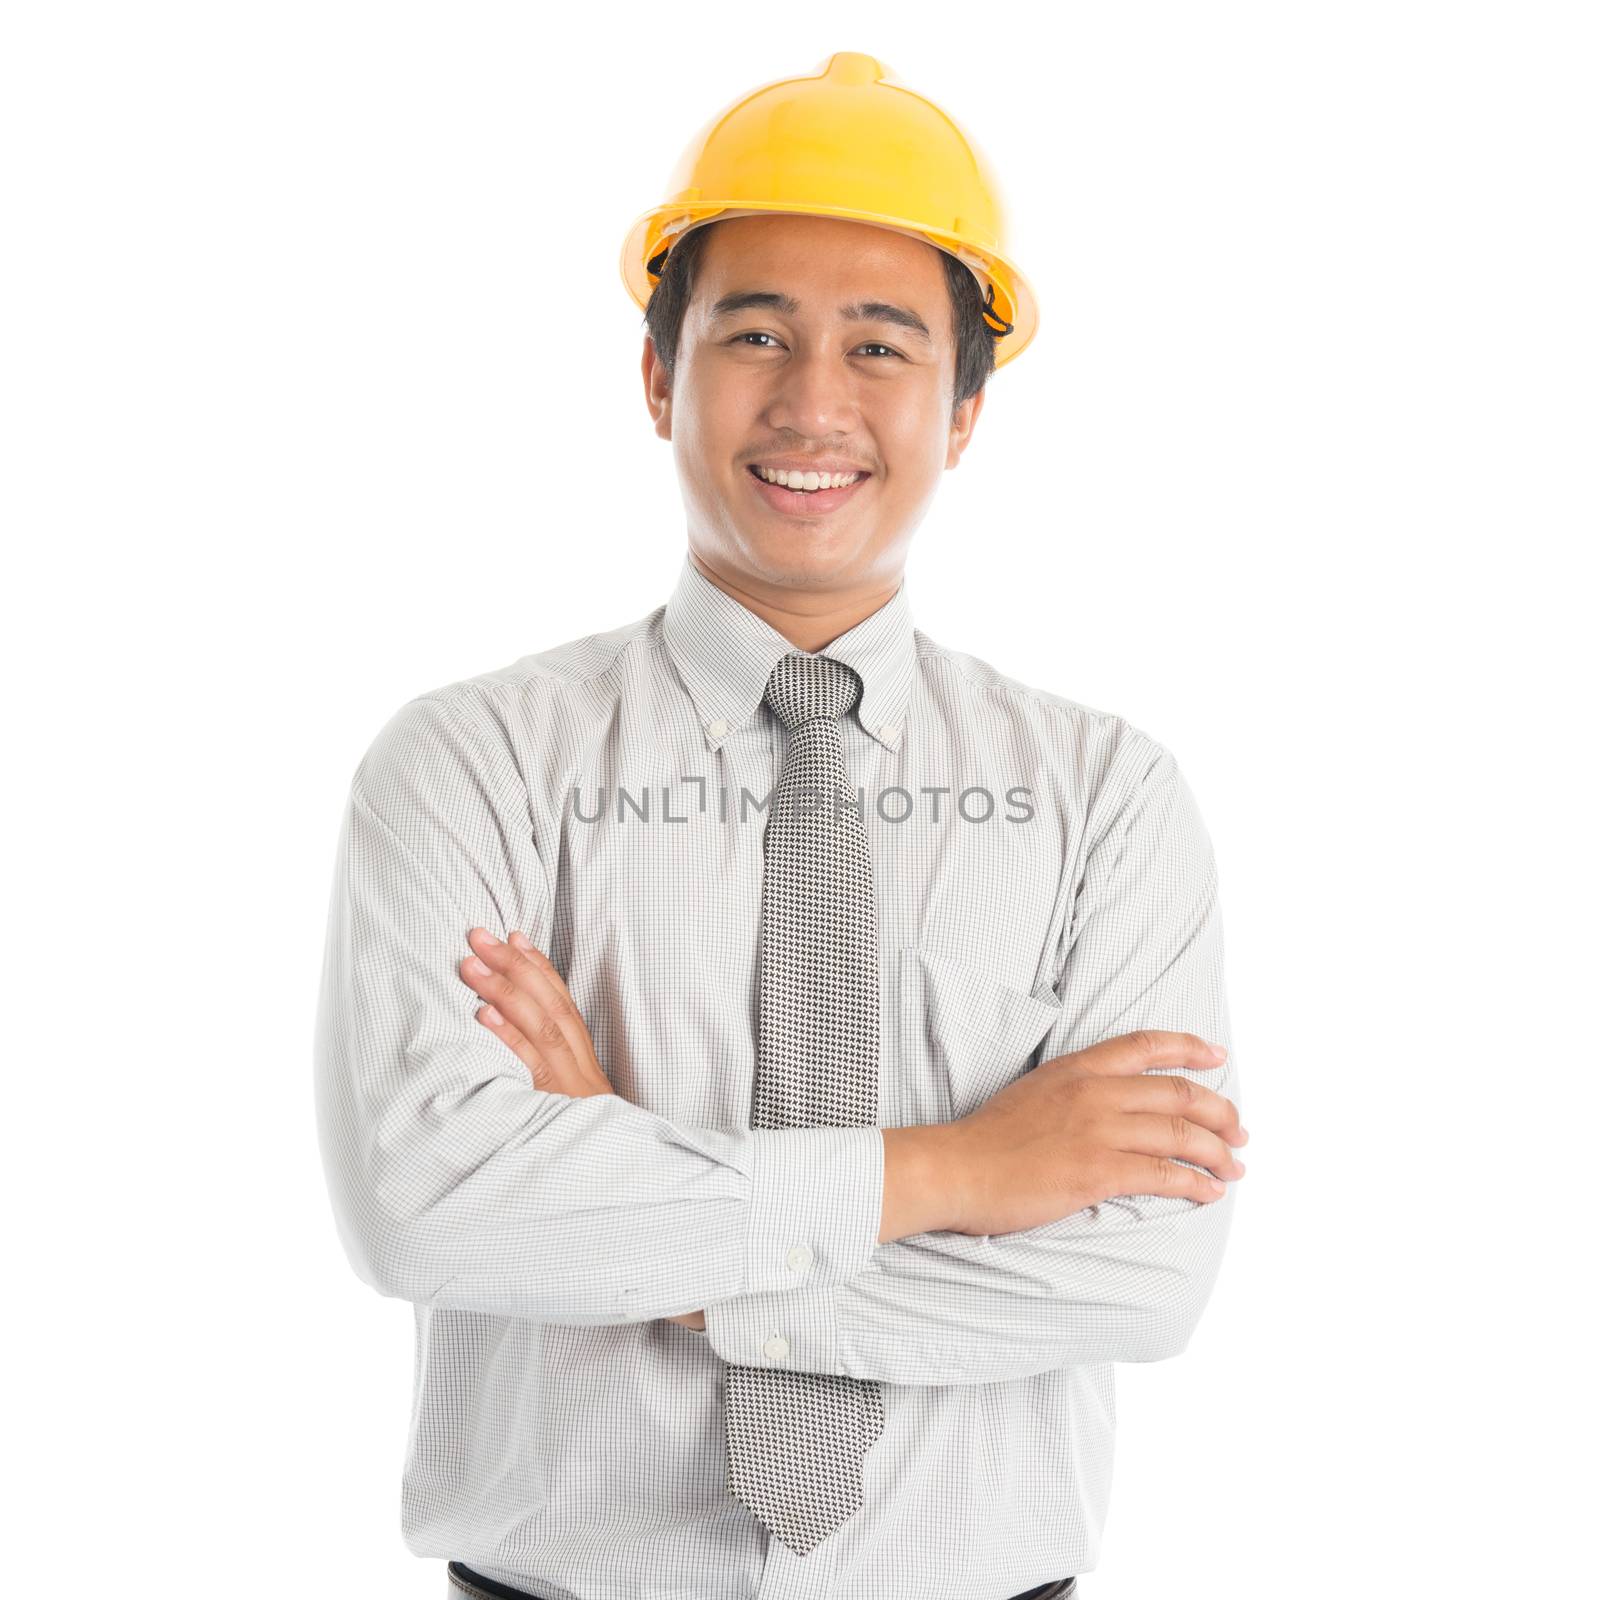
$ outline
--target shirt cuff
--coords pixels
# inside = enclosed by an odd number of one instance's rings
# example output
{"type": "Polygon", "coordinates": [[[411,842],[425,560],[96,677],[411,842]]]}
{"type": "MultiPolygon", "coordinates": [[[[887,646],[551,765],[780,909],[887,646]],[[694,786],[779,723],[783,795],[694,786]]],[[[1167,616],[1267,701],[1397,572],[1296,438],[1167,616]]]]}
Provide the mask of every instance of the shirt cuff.
{"type": "Polygon", "coordinates": [[[881,1128],[870,1126],[754,1130],[751,1198],[742,1295],[705,1307],[707,1337],[720,1356],[731,1363],[833,1372],[836,1346],[836,1287],[866,1269],[876,1251],[882,1218],[884,1154],[881,1128]]]}
{"type": "Polygon", "coordinates": [[[834,1376],[845,1376],[838,1368],[838,1284],[824,1287],[744,1296],[705,1307],[705,1336],[717,1354],[726,1362],[743,1366],[770,1367],[834,1376]]]}

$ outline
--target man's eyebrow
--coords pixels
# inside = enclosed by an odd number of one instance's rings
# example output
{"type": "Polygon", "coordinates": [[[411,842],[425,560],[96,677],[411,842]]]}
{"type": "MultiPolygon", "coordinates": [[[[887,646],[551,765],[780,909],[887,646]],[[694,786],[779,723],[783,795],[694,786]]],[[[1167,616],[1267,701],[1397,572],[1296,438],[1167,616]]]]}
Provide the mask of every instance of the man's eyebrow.
{"type": "MultiPolygon", "coordinates": [[[[882,321],[907,329],[931,347],[932,336],[924,320],[915,312],[888,302],[868,301],[840,307],[840,317],[850,321],[882,321]]],[[[788,295],[771,291],[735,291],[720,297],[710,309],[710,320],[714,321],[749,308],[773,309],[787,316],[799,312],[800,302],[788,295]]]]}

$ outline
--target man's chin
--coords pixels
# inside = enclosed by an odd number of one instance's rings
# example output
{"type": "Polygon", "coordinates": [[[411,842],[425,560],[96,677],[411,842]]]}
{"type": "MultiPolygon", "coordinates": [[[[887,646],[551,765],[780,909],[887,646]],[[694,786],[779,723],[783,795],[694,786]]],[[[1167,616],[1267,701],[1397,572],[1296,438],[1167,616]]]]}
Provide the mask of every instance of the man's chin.
{"type": "Polygon", "coordinates": [[[860,565],[863,552],[859,539],[847,539],[803,528],[788,533],[780,532],[776,535],[765,529],[747,533],[744,547],[746,558],[759,577],[770,583],[794,587],[833,587],[860,565]]]}

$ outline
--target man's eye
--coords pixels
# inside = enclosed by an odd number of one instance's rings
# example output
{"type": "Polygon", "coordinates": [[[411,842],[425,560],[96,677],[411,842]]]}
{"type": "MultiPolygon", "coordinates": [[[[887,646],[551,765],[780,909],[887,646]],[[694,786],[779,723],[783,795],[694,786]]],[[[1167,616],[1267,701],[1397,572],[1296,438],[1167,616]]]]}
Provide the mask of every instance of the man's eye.
{"type": "MultiPolygon", "coordinates": [[[[765,339],[774,339],[772,335],[763,331],[751,330],[735,336],[731,342],[736,343],[741,343],[748,340],[765,339]]],[[[863,349],[869,348],[886,351],[890,355],[899,357],[899,352],[880,342],[872,341],[857,347],[863,349]]]]}

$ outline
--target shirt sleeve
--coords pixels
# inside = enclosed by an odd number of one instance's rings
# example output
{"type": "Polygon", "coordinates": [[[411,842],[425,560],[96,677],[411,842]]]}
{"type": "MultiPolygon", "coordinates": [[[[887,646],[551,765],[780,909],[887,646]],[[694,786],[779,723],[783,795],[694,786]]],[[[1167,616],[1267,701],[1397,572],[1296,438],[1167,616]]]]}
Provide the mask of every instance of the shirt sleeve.
{"type": "Polygon", "coordinates": [[[576,1098],[538,1090],[520,1060],[475,1017],[482,1003],[457,972],[473,925],[505,938],[516,927],[548,951],[552,897],[534,842],[527,791],[493,716],[424,696],[403,707],[381,731],[355,771],[339,834],[315,1026],[314,1087],[321,1153],[339,1237],[357,1276],[383,1295],[444,1307],[561,1324],[625,1323],[681,1314],[742,1293],[769,1292],[794,1282],[796,1244],[807,1247],[807,1281],[822,1286],[862,1270],[876,1237],[882,1205],[883,1143],[876,1127],[718,1131],[677,1125],[613,1094],[576,1098]]]}
{"type": "MultiPolygon", "coordinates": [[[[1196,1327],[1218,1274],[1236,1200],[1232,1184],[1215,1202],[1149,1195],[1117,1196],[1043,1226],[993,1237],[927,1232],[877,1246],[863,1272],[835,1283],[707,1305],[706,1336],[725,1360],[762,1365],[762,1344],[780,1329],[788,1345],[783,1367],[902,1384],[948,1385],[1012,1380],[1075,1363],[1155,1361],[1182,1353],[1196,1327]]],[[[1230,1050],[1221,1069],[1150,1069],[1187,1077],[1242,1105],[1224,984],[1224,951],[1214,853],[1193,796],[1171,754],[1141,735],[1143,777],[1128,783],[1088,854],[1057,994],[1063,1009],[1036,1052],[1040,1062],[1140,1028],[1193,1032],[1230,1050]]]]}

